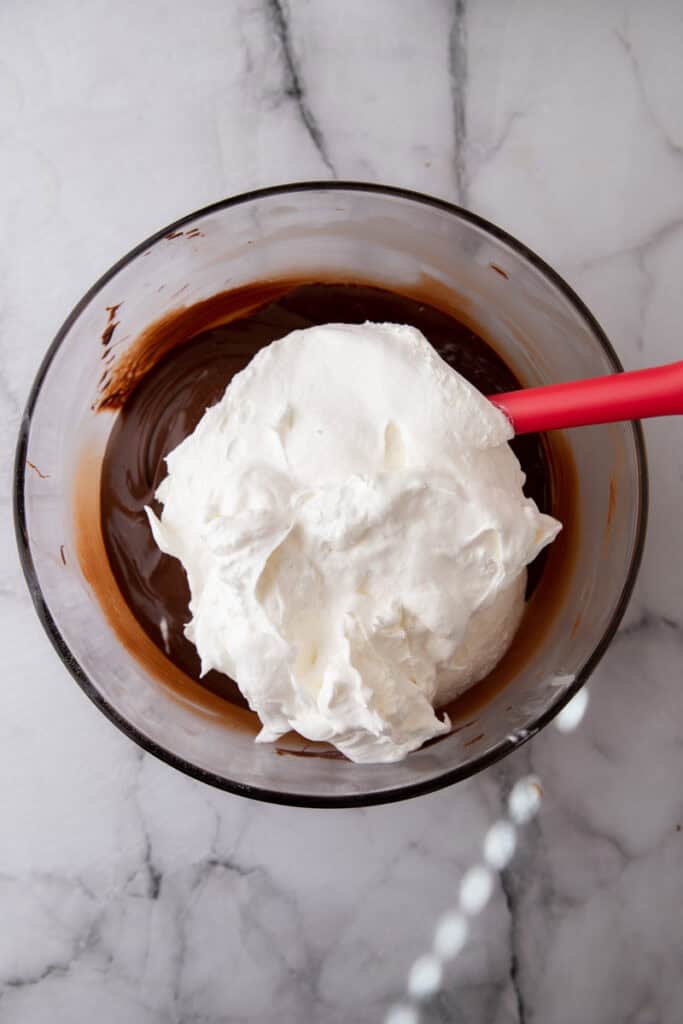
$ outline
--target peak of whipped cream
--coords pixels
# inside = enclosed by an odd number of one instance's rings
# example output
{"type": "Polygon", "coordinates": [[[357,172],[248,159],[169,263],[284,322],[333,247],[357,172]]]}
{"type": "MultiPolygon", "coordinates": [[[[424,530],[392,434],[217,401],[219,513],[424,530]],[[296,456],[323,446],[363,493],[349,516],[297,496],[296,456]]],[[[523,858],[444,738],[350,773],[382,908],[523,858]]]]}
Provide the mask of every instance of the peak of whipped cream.
{"type": "Polygon", "coordinates": [[[523,612],[526,566],[561,528],[522,493],[524,475],[508,443],[513,431],[505,416],[442,360],[420,332],[408,326],[368,323],[360,325],[331,324],[294,332],[264,348],[230,384],[219,404],[207,410],[197,427],[167,458],[168,474],[155,495],[163,505],[161,520],[147,510],[154,537],[161,550],[181,560],[189,579],[191,620],[185,631],[199,652],[203,674],[212,668],[231,676],[263,723],[258,741],[273,741],[292,728],[310,740],[330,742],[356,763],[397,761],[451,726],[436,710],[487,674],[508,648],[523,612]]]}

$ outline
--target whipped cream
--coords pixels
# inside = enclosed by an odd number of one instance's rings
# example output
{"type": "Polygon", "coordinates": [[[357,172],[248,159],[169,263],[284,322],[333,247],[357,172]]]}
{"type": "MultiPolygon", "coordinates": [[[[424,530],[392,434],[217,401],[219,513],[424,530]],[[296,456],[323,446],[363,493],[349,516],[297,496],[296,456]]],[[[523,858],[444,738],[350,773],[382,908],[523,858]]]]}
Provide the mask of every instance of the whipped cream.
{"type": "Polygon", "coordinates": [[[194,431],[167,458],[168,473],[155,495],[163,505],[161,520],[147,510],[154,537],[161,550],[181,560],[189,580],[191,619],[185,633],[200,653],[202,673],[215,669],[233,678],[263,724],[257,740],[270,743],[292,728],[310,740],[330,742],[355,762],[394,762],[451,727],[435,710],[487,674],[508,648],[523,613],[526,566],[561,528],[522,493],[524,475],[508,443],[513,431],[505,416],[442,360],[420,332],[408,326],[367,323],[361,326],[334,324],[297,331],[263,349],[230,384],[220,402],[206,412],[194,431]]]}

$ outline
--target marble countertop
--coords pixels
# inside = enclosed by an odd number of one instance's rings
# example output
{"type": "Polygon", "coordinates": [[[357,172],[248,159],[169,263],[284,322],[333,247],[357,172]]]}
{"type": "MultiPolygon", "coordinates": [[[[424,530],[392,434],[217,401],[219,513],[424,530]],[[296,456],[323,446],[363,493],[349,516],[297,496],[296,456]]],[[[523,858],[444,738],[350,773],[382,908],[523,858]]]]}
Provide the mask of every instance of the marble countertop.
{"type": "Polygon", "coordinates": [[[2,835],[0,839],[0,1021],[10,1024],[217,1024],[221,1022],[424,1022],[678,1024],[683,1013],[683,525],[683,419],[647,424],[652,486],[650,532],[637,590],[619,634],[592,680],[587,712],[573,733],[550,728],[499,766],[454,788],[404,804],[353,811],[296,810],[247,802],[194,782],[137,750],[85,698],[55,656],[33,612],[17,561],[10,520],[11,453],[30,382],[57,326],[92,281],[130,247],[168,221],[227,195],[285,180],[340,177],[403,185],[457,201],[511,230],[561,271],[596,313],[629,369],[680,357],[683,319],[683,6],[676,0],[649,3],[476,0],[153,0],[143,2],[9,0],[0,6],[0,393],[3,495],[0,602],[4,657],[0,752],[2,835]],[[459,953],[458,917],[444,933],[442,914],[464,897],[477,901],[482,844],[518,778],[537,775],[544,793],[538,814],[520,831],[516,857],[499,874],[459,953]],[[441,977],[430,954],[438,924],[442,950],[451,941],[441,977]]]}

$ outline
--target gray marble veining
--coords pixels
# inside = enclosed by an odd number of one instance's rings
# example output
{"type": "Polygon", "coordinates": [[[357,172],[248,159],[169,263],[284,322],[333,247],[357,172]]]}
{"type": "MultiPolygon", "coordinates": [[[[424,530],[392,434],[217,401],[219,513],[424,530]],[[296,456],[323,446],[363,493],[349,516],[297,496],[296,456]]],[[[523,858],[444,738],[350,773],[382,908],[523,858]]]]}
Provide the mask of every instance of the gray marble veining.
{"type": "Polygon", "coordinates": [[[380,1021],[405,998],[410,965],[429,950],[443,910],[457,903],[459,887],[517,778],[533,772],[544,787],[540,813],[519,834],[519,845],[436,993],[420,1007],[421,1021],[505,1024],[678,1024],[683,1014],[683,685],[683,530],[678,512],[683,492],[683,422],[670,419],[647,424],[652,486],[651,527],[641,577],[623,627],[592,680],[585,717],[571,734],[551,727],[499,767],[454,788],[404,805],[344,812],[315,812],[252,804],[205,788],[139,752],[86,701],[53,654],[30,607],[15,554],[9,515],[11,456],[22,407],[40,358],[66,313],[98,274],[141,238],[193,208],[252,187],[303,178],[355,178],[413,187],[463,203],[518,235],[565,275],[597,315],[629,368],[680,358],[683,315],[683,7],[677,0],[546,3],[527,0],[204,0],[202,4],[9,1],[0,6],[0,399],[2,496],[0,602],[5,664],[0,739],[3,827],[0,842],[0,1022],[199,1024],[318,1021],[327,1024],[380,1021]]]}

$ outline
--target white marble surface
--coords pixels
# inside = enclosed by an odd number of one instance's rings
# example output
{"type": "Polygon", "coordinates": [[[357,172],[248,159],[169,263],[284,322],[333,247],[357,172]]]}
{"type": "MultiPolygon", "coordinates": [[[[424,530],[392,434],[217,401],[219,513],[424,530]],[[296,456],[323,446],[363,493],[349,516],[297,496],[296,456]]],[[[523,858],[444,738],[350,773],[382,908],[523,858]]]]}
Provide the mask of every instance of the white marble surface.
{"type": "Polygon", "coordinates": [[[0,729],[0,908],[0,1021],[12,1024],[181,1024],[380,1021],[403,996],[410,964],[429,949],[440,912],[451,903],[514,779],[532,770],[541,777],[545,799],[460,953],[445,969],[441,991],[419,1010],[423,1022],[678,1024],[683,1014],[683,528],[678,512],[683,491],[683,420],[647,425],[653,490],[650,534],[638,588],[623,628],[594,678],[586,717],[572,735],[550,728],[502,766],[456,788],[403,805],[347,812],[292,810],[255,804],[195,784],[135,749],[86,700],[54,655],[31,609],[15,555],[9,515],[10,462],[20,411],[43,351],[67,311],[100,272],[142,237],[193,208],[242,190],[286,180],[337,176],[405,185],[460,201],[519,235],[565,274],[600,318],[628,367],[671,360],[683,352],[683,5],[677,0],[646,3],[521,0],[284,0],[122,1],[4,0],[0,7],[0,397],[3,532],[0,590],[4,695],[0,729]]]}

